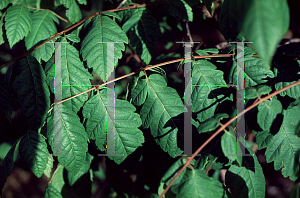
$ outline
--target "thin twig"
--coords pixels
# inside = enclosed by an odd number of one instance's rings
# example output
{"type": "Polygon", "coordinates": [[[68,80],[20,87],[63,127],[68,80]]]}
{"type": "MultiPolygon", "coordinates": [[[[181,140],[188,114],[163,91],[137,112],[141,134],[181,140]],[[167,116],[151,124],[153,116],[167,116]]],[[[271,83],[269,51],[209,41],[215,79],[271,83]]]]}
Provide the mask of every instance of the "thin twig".
{"type": "Polygon", "coordinates": [[[211,162],[210,166],[208,168],[205,173],[206,174],[207,174],[213,164],[213,162],[211,162]]]}
{"type": "Polygon", "coordinates": [[[191,47],[195,46],[194,45],[190,30],[189,28],[188,21],[184,22],[186,23],[187,37],[188,36],[191,43],[191,47]]]}
{"type": "Polygon", "coordinates": [[[189,159],[186,163],[180,170],[172,180],[163,192],[159,197],[160,198],[162,198],[166,193],[172,185],[174,182],[183,171],[190,163],[199,152],[216,136],[222,131],[230,124],[234,121],[239,117],[253,108],[264,101],[288,89],[297,85],[300,85],[300,81],[298,81],[285,87],[263,98],[256,103],[253,104],[246,109],[245,110],[244,112],[240,112],[236,117],[234,117],[221,127],[209,138],[201,145],[189,159]]]}
{"type": "Polygon", "coordinates": [[[122,7],[127,1],[128,0],[123,0],[118,6],[116,9],[118,9],[122,7]]]}
{"type": "Polygon", "coordinates": [[[15,0],[13,1],[21,5],[23,5],[28,8],[38,10],[44,10],[52,12],[55,16],[64,21],[67,23],[71,23],[66,19],[65,19],[59,15],[57,14],[53,11],[48,9],[36,8],[28,6],[24,4],[22,4],[18,2],[15,0]]]}

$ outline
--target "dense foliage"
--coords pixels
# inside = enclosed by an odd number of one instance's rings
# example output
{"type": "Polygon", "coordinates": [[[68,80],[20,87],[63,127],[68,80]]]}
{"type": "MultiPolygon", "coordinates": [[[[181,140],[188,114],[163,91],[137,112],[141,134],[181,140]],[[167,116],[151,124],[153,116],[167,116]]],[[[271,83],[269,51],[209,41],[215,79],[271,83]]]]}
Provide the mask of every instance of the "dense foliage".
{"type": "MultiPolygon", "coordinates": [[[[26,118],[27,126],[16,136],[1,130],[2,137],[14,137],[13,142],[8,138],[1,140],[1,156],[0,185],[2,189],[15,164],[20,161],[39,178],[44,174],[51,179],[46,188],[44,197],[91,197],[94,180],[107,177],[110,184],[109,189],[102,192],[101,197],[159,197],[191,156],[176,156],[184,153],[184,133],[192,133],[193,152],[226,123],[236,116],[236,87],[227,84],[237,85],[237,69],[237,59],[243,55],[236,43],[228,44],[224,47],[205,46],[195,43],[192,49],[192,59],[185,59],[184,46],[179,41],[192,41],[189,25],[197,24],[198,29],[202,28],[201,24],[208,24],[220,30],[227,42],[254,42],[244,46],[245,86],[245,109],[254,103],[259,104],[245,114],[247,135],[241,138],[236,131],[237,121],[233,122],[206,145],[197,156],[193,156],[191,162],[178,177],[164,196],[169,197],[248,197],[252,198],[265,197],[265,176],[255,154],[255,145],[260,149],[266,148],[265,154],[267,163],[274,162],[274,170],[281,170],[282,175],[297,183],[299,174],[300,157],[300,123],[299,110],[300,85],[292,86],[286,90],[281,89],[299,81],[299,43],[292,43],[276,48],[288,30],[290,17],[288,3],[284,0],[176,0],[126,1],[114,0],[102,2],[96,13],[82,21],[82,8],[94,3],[84,0],[57,0],[51,1],[27,0],[1,0],[0,5],[1,14],[0,31],[0,44],[21,49],[22,54],[3,66],[0,82],[0,99],[1,119],[11,120],[18,107],[26,118]],[[55,86],[55,42],[61,42],[61,55],[62,103],[55,103],[55,86]],[[192,76],[192,93],[190,98],[184,96],[189,90],[185,87],[184,66],[191,62],[192,76]],[[192,131],[184,131],[184,116],[190,103],[192,113],[192,131]],[[108,132],[114,132],[114,151],[116,155],[98,156],[107,153],[108,132]],[[224,183],[218,178],[222,169],[227,170],[224,183]],[[109,85],[113,77],[117,78],[114,92],[109,85]],[[113,103],[107,99],[110,93],[115,93],[115,99],[113,103]],[[244,149],[247,156],[231,155],[244,149]],[[108,43],[114,43],[113,52],[108,50],[108,43]],[[99,164],[104,158],[106,166],[105,171],[99,164]],[[61,149],[60,155],[49,155],[57,153],[57,144],[61,149]],[[127,80],[121,81],[119,77],[126,74],[127,80]],[[60,137],[55,131],[56,126],[60,127],[60,137]],[[113,59],[114,68],[108,67],[113,59]],[[274,92],[272,97],[264,98],[274,92]],[[121,8],[113,9],[120,4],[121,8]],[[182,38],[178,35],[187,35],[182,38]]],[[[294,188],[292,195],[297,193],[298,188],[294,188]]]]}

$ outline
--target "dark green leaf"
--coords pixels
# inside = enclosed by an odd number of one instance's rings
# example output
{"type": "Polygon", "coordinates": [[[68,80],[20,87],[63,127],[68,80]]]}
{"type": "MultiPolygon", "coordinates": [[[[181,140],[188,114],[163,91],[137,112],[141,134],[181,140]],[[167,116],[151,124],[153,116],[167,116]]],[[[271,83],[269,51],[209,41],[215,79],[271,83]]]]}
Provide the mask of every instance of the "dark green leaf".
{"type": "Polygon", "coordinates": [[[267,100],[262,103],[259,104],[258,107],[257,122],[263,130],[270,130],[270,128],[272,124],[279,113],[280,114],[282,111],[282,106],[279,100],[273,99],[271,101],[267,100]]]}
{"type": "Polygon", "coordinates": [[[40,178],[44,172],[45,169],[48,162],[48,157],[49,153],[47,147],[44,137],[42,137],[42,135],[32,131],[28,131],[22,138],[19,145],[19,152],[21,156],[21,157],[26,164],[38,178],[40,178]]]}
{"type": "Polygon", "coordinates": [[[22,106],[22,110],[26,117],[30,128],[33,129],[37,129],[41,127],[46,118],[47,112],[50,106],[50,92],[45,80],[46,78],[43,68],[41,66],[34,57],[28,55],[28,56],[20,60],[18,66],[18,75],[13,83],[14,90],[18,95],[19,102],[22,106]]]}
{"type": "Polygon", "coordinates": [[[189,21],[193,21],[193,15],[192,8],[183,0],[174,0],[170,1],[167,1],[164,5],[164,9],[171,15],[175,17],[179,17],[180,19],[184,19],[189,21]]]}

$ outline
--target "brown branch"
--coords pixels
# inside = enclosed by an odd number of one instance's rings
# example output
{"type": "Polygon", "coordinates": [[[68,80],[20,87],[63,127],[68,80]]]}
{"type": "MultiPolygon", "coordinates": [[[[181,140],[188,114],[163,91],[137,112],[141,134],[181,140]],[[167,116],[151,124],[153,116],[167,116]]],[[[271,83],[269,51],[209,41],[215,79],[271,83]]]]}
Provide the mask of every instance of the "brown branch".
{"type": "Polygon", "coordinates": [[[209,138],[201,145],[189,159],[186,163],[180,170],[172,180],[163,192],[159,197],[160,198],[162,198],[166,193],[172,185],[174,182],[183,171],[190,163],[199,152],[216,136],[222,131],[230,124],[234,121],[239,117],[253,108],[264,101],[290,88],[300,84],[300,81],[298,81],[285,87],[263,98],[256,103],[253,104],[246,109],[245,110],[245,111],[238,114],[236,118],[235,117],[230,120],[225,124],[218,130],[209,138]]]}
{"type": "Polygon", "coordinates": [[[211,162],[210,166],[208,168],[205,173],[206,174],[207,174],[213,164],[213,162],[211,162]]]}

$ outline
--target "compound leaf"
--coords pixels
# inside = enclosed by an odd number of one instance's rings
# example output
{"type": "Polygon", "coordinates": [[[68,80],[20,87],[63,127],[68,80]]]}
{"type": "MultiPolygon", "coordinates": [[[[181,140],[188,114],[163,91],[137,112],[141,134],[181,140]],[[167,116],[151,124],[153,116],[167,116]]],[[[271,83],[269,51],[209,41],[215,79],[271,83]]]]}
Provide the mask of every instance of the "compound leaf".
{"type": "MultiPolygon", "coordinates": [[[[61,70],[62,84],[66,86],[62,86],[62,98],[64,99],[74,95],[78,94],[87,90],[91,84],[89,79],[93,79],[92,75],[88,71],[84,66],[82,62],[79,57],[79,53],[76,48],[68,43],[61,43],[61,70]]],[[[67,101],[63,103],[74,111],[74,112],[78,112],[88,98],[88,94],[86,93],[67,101]]],[[[55,72],[54,61],[54,57],[52,57],[47,63],[45,68],[47,76],[47,82],[50,87],[52,92],[54,92],[54,76],[55,72]]],[[[67,42],[64,39],[63,42],[67,42]]]]}
{"type": "Polygon", "coordinates": [[[151,15],[149,10],[143,7],[138,9],[137,9],[127,12],[127,16],[128,15],[132,16],[123,24],[122,28],[129,36],[130,40],[130,44],[137,53],[142,55],[141,56],[142,60],[148,65],[151,60],[153,52],[154,53],[157,40],[159,33],[159,28],[157,23],[154,17],[151,15]]]}
{"type": "Polygon", "coordinates": [[[87,133],[89,138],[96,139],[96,144],[100,150],[104,151],[103,145],[107,144],[106,143],[106,139],[107,123],[110,123],[110,126],[113,126],[113,131],[107,133],[115,132],[115,145],[114,143],[115,150],[115,154],[122,155],[124,156],[107,156],[119,164],[123,161],[140,146],[141,146],[144,141],[144,137],[142,132],[137,128],[141,126],[142,122],[139,116],[135,111],[135,107],[127,101],[123,100],[115,99],[115,104],[110,104],[116,106],[107,106],[107,102],[106,89],[100,92],[89,99],[86,103],[83,108],[83,114],[84,118],[87,118],[86,127],[87,133]],[[115,109],[115,119],[114,114],[113,109],[115,109]]]}
{"type": "Polygon", "coordinates": [[[42,126],[42,124],[46,118],[47,112],[49,110],[50,102],[50,92],[45,80],[46,78],[44,71],[42,67],[35,58],[30,55],[27,56],[19,61],[17,71],[18,75],[13,83],[13,87],[15,91],[18,95],[19,102],[22,107],[22,111],[25,115],[27,119],[30,128],[34,130],[42,126]]]}
{"type": "Polygon", "coordinates": [[[47,134],[49,143],[55,155],[59,155],[58,160],[67,170],[75,174],[77,174],[85,160],[88,147],[87,141],[88,139],[84,128],[80,121],[80,119],[76,113],[69,107],[63,104],[54,108],[54,112],[48,117],[48,121],[47,128],[48,126],[47,134]]]}
{"type": "Polygon", "coordinates": [[[93,70],[103,81],[107,80],[114,68],[112,65],[117,65],[118,59],[122,58],[122,53],[125,49],[124,43],[128,44],[128,39],[126,35],[116,22],[111,19],[110,17],[106,16],[96,16],[95,20],[91,21],[91,26],[87,34],[83,40],[80,51],[84,60],[87,60],[87,64],[89,68],[93,68],[93,70]],[[114,52],[107,52],[107,43],[118,41],[123,43],[114,43],[114,52]],[[114,63],[108,64],[106,59],[111,60],[114,55],[114,63]]]}
{"type": "Polygon", "coordinates": [[[15,5],[17,6],[12,6],[7,9],[7,13],[5,17],[5,21],[6,21],[5,26],[6,34],[11,49],[14,45],[25,37],[27,38],[27,36],[32,27],[32,22],[28,8],[23,5],[15,5]]]}
{"type": "Polygon", "coordinates": [[[48,162],[48,157],[49,153],[47,148],[47,144],[44,138],[42,135],[32,131],[28,131],[22,138],[19,145],[19,152],[21,156],[21,157],[26,164],[38,178],[40,178],[44,172],[45,169],[48,162]]]}
{"type": "Polygon", "coordinates": [[[167,87],[167,83],[164,77],[158,74],[151,74],[147,79],[142,71],[139,76],[136,76],[131,88],[131,96],[133,103],[138,106],[143,105],[140,112],[141,117],[144,129],[150,127],[151,133],[155,140],[165,152],[168,152],[170,156],[175,157],[176,154],[181,154],[182,152],[178,146],[178,140],[177,136],[180,131],[179,126],[182,126],[183,119],[179,117],[184,111],[184,107],[182,102],[176,90],[170,87],[167,87]]]}

